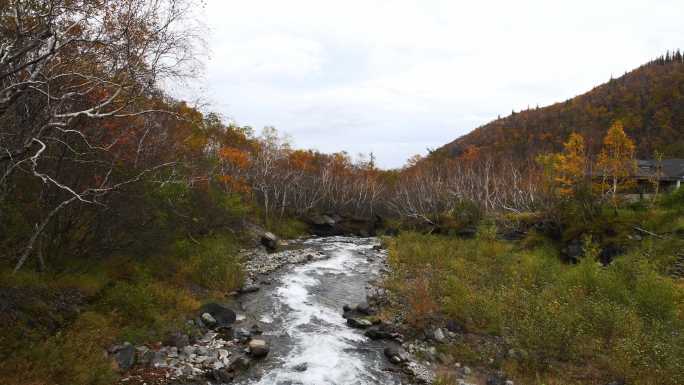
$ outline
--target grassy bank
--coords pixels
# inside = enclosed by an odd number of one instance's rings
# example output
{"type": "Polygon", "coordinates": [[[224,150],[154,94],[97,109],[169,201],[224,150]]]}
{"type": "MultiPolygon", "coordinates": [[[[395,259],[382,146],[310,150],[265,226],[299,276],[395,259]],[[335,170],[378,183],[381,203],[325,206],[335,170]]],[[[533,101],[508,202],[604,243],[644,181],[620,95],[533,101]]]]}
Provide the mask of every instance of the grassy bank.
{"type": "Polygon", "coordinates": [[[0,317],[4,330],[0,337],[0,375],[3,384],[62,384],[66,385],[89,384],[112,384],[118,376],[104,352],[107,346],[117,342],[128,341],[137,344],[162,340],[169,332],[184,328],[184,320],[206,300],[223,298],[225,293],[240,287],[243,276],[237,252],[242,242],[231,234],[196,240],[179,240],[164,253],[143,258],[125,257],[111,257],[104,260],[64,262],[58,273],[20,272],[16,275],[7,270],[0,273],[0,290],[4,310],[0,317]]]}
{"type": "MultiPolygon", "coordinates": [[[[389,241],[390,259],[394,272],[387,283],[403,304],[407,320],[418,329],[447,320],[457,321],[468,334],[484,338],[465,338],[461,344],[440,347],[461,361],[503,369],[526,384],[603,384],[615,380],[624,380],[630,384],[684,384],[684,286],[681,280],[667,275],[675,251],[682,250],[683,242],[676,227],[681,225],[681,205],[667,199],[659,208],[644,210],[636,209],[618,214],[624,222],[674,234],[666,238],[648,237],[632,242],[624,253],[606,267],[598,263],[599,247],[589,236],[584,238],[583,257],[577,265],[564,264],[559,256],[558,245],[540,234],[530,233],[527,239],[517,242],[498,240],[493,225],[481,225],[475,239],[405,233],[389,241]],[[479,342],[489,339],[496,341],[496,348],[479,342]]],[[[626,237],[631,234],[614,234],[626,237]]]]}

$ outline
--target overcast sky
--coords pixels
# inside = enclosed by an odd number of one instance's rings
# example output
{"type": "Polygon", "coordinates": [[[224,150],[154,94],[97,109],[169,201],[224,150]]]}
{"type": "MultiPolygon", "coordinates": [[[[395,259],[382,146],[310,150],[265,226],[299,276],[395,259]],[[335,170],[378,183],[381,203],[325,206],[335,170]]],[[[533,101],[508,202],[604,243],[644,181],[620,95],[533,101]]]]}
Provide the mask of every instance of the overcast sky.
{"type": "Polygon", "coordinates": [[[381,167],[400,167],[409,156],[440,146],[493,119],[524,108],[551,104],[584,92],[671,49],[684,45],[684,1],[680,0],[466,1],[385,1],[209,0],[206,10],[210,33],[207,37],[211,55],[206,67],[206,82],[200,92],[211,108],[242,125],[250,125],[258,129],[269,124],[290,135],[296,147],[314,148],[326,152],[346,150],[351,154],[374,152],[381,167]]]}

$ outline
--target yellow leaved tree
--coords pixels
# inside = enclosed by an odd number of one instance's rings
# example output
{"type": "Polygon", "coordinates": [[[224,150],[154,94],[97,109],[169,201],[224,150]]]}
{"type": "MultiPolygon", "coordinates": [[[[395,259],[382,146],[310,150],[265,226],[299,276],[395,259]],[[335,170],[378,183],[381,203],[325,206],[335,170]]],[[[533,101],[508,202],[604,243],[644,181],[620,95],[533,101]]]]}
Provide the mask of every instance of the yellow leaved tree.
{"type": "Polygon", "coordinates": [[[573,196],[584,180],[586,175],[587,160],[586,160],[584,139],[582,135],[573,132],[569,137],[568,141],[564,143],[564,151],[557,157],[556,172],[556,180],[558,187],[558,191],[561,196],[568,197],[573,196]]]}
{"type": "Polygon", "coordinates": [[[574,197],[582,186],[586,176],[587,162],[585,151],[584,139],[582,135],[576,133],[572,133],[564,144],[564,148],[563,152],[542,155],[537,158],[538,163],[542,165],[546,188],[552,195],[562,198],[569,198],[574,197]]]}
{"type": "Polygon", "coordinates": [[[613,203],[617,208],[617,195],[619,191],[623,191],[631,187],[634,183],[633,176],[636,170],[635,151],[635,146],[633,142],[625,133],[623,125],[620,121],[616,121],[609,129],[603,141],[603,147],[597,161],[596,168],[601,178],[600,188],[603,194],[610,194],[613,203]]]}

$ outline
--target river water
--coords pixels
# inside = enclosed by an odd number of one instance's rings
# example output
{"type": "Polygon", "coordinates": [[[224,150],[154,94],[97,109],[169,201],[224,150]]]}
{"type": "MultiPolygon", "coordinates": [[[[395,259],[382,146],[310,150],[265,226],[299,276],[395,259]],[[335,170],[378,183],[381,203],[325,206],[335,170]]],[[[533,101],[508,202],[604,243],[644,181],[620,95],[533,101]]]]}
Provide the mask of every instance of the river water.
{"type": "Polygon", "coordinates": [[[381,251],[373,250],[378,240],[373,238],[327,237],[303,241],[303,246],[324,253],[326,258],[300,265],[287,267],[270,277],[272,283],[258,292],[247,296],[242,303],[243,309],[262,329],[271,346],[270,354],[253,369],[249,379],[243,381],[242,385],[256,385],[395,384],[403,383],[399,374],[384,370],[390,366],[383,356],[384,343],[368,340],[361,331],[347,327],[342,315],[342,305],[365,302],[367,284],[379,276],[385,258],[381,251]]]}

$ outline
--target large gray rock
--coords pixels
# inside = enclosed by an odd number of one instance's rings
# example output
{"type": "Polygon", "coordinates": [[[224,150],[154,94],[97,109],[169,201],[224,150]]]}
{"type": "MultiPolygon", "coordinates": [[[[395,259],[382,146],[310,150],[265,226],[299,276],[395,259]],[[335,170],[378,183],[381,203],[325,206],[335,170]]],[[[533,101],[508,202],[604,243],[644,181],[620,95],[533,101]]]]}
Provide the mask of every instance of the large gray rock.
{"type": "Polygon", "coordinates": [[[249,351],[251,356],[258,358],[265,357],[269,353],[270,349],[266,341],[262,339],[251,339],[248,344],[249,351]]]}
{"type": "Polygon", "coordinates": [[[315,215],[310,218],[311,222],[316,225],[323,225],[334,226],[336,222],[334,219],[327,215],[315,215]]]}
{"type": "Polygon", "coordinates": [[[374,313],[370,306],[368,305],[369,304],[364,302],[362,303],[357,304],[356,309],[359,313],[366,315],[371,315],[374,313]]]}
{"type": "Polygon", "coordinates": [[[381,340],[383,339],[388,340],[396,338],[398,335],[394,329],[388,325],[384,323],[380,323],[369,328],[365,331],[364,335],[373,340],[381,340]]]}
{"type": "Polygon", "coordinates": [[[339,228],[335,219],[327,215],[315,215],[308,218],[307,222],[310,224],[312,232],[317,235],[324,236],[338,235],[342,235],[342,232],[339,228]]]}
{"type": "Polygon", "coordinates": [[[274,234],[270,232],[265,232],[261,237],[261,242],[267,249],[271,251],[275,251],[278,247],[278,243],[279,243],[278,237],[274,234]]]}
{"type": "Polygon", "coordinates": [[[402,348],[396,345],[388,345],[384,350],[384,354],[389,361],[394,364],[398,365],[409,361],[409,356],[407,352],[402,348]]]}
{"type": "Polygon", "coordinates": [[[116,362],[118,367],[121,371],[125,371],[131,368],[135,364],[136,356],[136,350],[134,346],[127,342],[122,345],[117,347],[114,352],[114,358],[116,362]]]}

